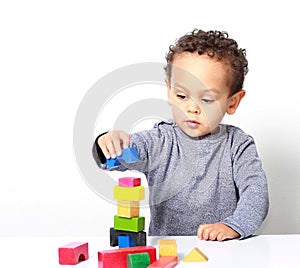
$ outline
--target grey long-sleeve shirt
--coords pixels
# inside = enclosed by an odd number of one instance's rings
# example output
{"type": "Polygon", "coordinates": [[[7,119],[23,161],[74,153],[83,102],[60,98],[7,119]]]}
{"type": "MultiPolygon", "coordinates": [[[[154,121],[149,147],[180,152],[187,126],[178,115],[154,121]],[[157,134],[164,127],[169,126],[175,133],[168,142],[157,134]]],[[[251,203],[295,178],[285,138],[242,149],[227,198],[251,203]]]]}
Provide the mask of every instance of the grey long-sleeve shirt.
{"type": "MultiPolygon", "coordinates": [[[[195,138],[188,137],[176,124],[170,122],[160,122],[151,130],[130,134],[130,146],[136,146],[141,161],[129,164],[122,162],[122,166],[115,168],[119,170],[137,170],[144,173],[148,182],[149,190],[150,216],[149,235],[196,235],[199,224],[222,222],[237,231],[242,238],[255,233],[267,215],[269,203],[267,181],[256,148],[253,138],[237,127],[226,125],[220,125],[217,133],[195,138]]],[[[102,169],[106,169],[105,159],[99,147],[95,142],[93,150],[93,154],[97,163],[102,169]]]]}

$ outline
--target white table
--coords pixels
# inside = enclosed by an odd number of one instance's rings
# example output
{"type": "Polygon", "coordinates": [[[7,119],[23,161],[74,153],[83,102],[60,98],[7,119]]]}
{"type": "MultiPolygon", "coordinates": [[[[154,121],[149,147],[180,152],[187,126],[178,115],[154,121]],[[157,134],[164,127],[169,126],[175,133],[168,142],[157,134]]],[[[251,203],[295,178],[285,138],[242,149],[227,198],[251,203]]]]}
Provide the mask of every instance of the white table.
{"type": "MultiPolygon", "coordinates": [[[[236,240],[223,242],[201,241],[196,237],[148,237],[148,244],[157,247],[157,243],[159,239],[176,239],[178,251],[179,263],[176,267],[196,267],[235,268],[233,267],[244,268],[248,267],[254,268],[283,267],[285,268],[300,267],[300,235],[264,235],[254,237],[244,240],[236,240]],[[182,259],[196,246],[207,255],[210,260],[206,263],[183,263],[182,259]]],[[[109,238],[105,237],[70,237],[42,237],[10,238],[0,237],[0,267],[7,268],[13,267],[14,268],[22,267],[35,268],[54,268],[58,267],[62,268],[66,267],[87,268],[98,268],[97,251],[107,249],[113,249],[109,245],[109,238]],[[89,242],[89,252],[90,256],[89,260],[82,262],[77,265],[58,265],[58,247],[68,244],[69,242],[89,242]]]]}

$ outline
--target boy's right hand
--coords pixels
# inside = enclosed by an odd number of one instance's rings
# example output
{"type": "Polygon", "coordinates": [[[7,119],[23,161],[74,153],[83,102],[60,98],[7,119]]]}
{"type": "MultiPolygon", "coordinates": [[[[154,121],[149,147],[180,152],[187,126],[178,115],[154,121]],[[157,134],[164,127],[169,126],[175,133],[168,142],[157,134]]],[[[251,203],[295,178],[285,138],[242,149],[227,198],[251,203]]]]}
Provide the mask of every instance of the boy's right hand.
{"type": "Polygon", "coordinates": [[[103,135],[98,138],[97,142],[106,158],[107,159],[112,158],[116,158],[116,156],[120,156],[122,154],[122,150],[129,147],[130,137],[126,132],[117,130],[114,130],[103,135]]]}

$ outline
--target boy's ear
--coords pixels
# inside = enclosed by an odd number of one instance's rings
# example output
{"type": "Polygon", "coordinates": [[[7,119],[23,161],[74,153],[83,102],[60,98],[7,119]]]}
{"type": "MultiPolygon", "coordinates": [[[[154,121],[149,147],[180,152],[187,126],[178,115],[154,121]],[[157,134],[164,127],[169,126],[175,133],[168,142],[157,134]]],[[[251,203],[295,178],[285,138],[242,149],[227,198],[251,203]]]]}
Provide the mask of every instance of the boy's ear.
{"type": "Polygon", "coordinates": [[[170,81],[167,79],[165,79],[165,81],[168,91],[170,88],[170,81]]]}
{"type": "Polygon", "coordinates": [[[170,81],[167,79],[165,79],[165,84],[166,82],[167,92],[168,102],[169,106],[171,103],[170,102],[170,98],[171,88],[170,81]]]}
{"type": "Polygon", "coordinates": [[[242,98],[245,96],[246,92],[245,90],[240,90],[230,97],[229,103],[226,111],[228,115],[229,114],[234,114],[238,107],[242,98]]]}

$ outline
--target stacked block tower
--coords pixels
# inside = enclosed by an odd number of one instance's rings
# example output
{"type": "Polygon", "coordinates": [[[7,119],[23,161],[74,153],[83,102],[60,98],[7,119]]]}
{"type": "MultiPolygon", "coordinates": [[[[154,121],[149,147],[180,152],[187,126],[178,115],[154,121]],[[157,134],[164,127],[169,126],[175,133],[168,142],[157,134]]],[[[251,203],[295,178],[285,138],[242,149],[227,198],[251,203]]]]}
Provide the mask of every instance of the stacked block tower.
{"type": "Polygon", "coordinates": [[[119,183],[113,188],[114,194],[114,199],[118,201],[117,210],[117,215],[114,216],[114,227],[110,229],[110,246],[119,246],[119,248],[123,248],[139,246],[146,246],[146,232],[144,231],[145,227],[145,217],[140,216],[140,201],[144,199],[145,195],[145,191],[144,186],[141,186],[141,179],[132,177],[124,177],[119,179],[119,183]]]}

